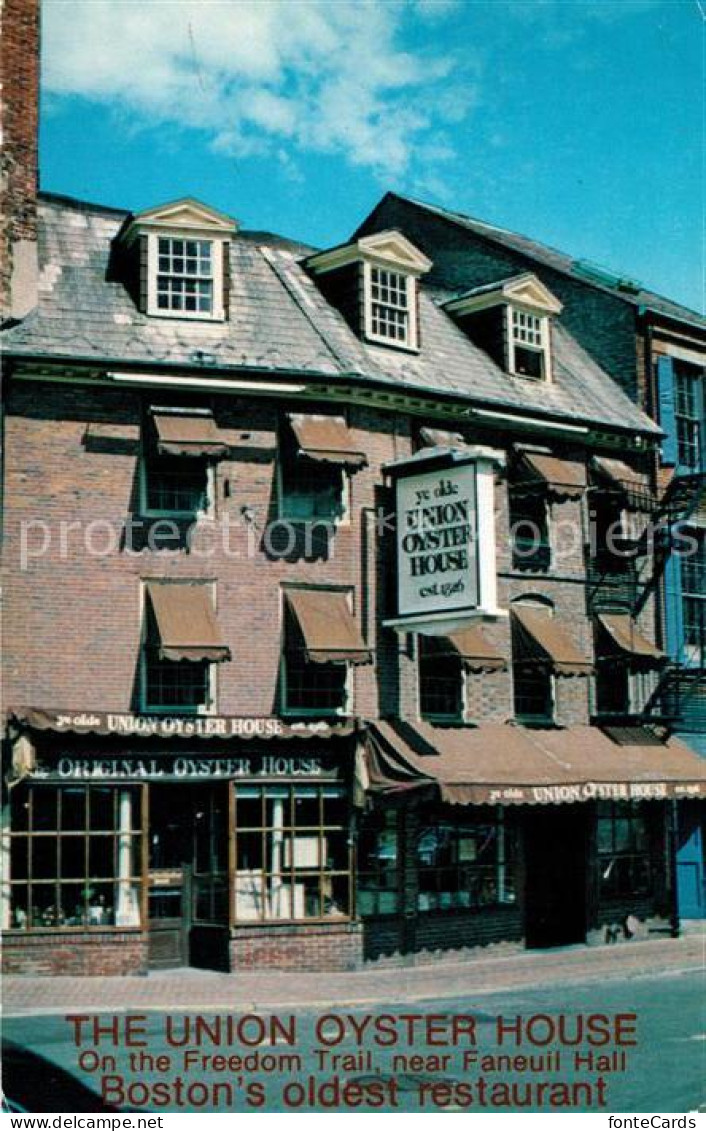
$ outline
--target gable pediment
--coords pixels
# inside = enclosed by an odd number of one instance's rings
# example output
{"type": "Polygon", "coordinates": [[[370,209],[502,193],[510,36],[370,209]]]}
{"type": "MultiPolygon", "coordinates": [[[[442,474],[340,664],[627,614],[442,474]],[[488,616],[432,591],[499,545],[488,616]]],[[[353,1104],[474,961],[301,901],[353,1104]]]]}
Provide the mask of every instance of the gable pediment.
{"type": "Polygon", "coordinates": [[[508,300],[548,314],[559,314],[563,308],[561,303],[535,275],[527,274],[516,279],[508,281],[503,288],[505,296],[508,300]]]}
{"type": "Polygon", "coordinates": [[[317,253],[307,259],[307,267],[316,274],[331,271],[351,263],[364,261],[375,262],[408,275],[417,276],[424,274],[431,269],[432,262],[398,230],[387,230],[363,237],[354,242],[317,253]]]}
{"type": "Polygon", "coordinates": [[[522,306],[539,315],[559,315],[564,306],[541,281],[537,276],[530,272],[492,284],[483,286],[467,292],[445,303],[443,308],[450,314],[461,316],[502,304],[522,306]]]}
{"type": "Polygon", "coordinates": [[[238,228],[238,221],[208,206],[193,198],[183,198],[178,200],[144,210],[134,215],[129,227],[129,233],[141,230],[161,230],[194,232],[227,235],[234,234],[238,228]]]}
{"type": "Polygon", "coordinates": [[[414,274],[420,274],[428,272],[432,265],[430,260],[401,233],[395,230],[391,230],[360,238],[358,246],[365,256],[378,259],[414,274]]]}

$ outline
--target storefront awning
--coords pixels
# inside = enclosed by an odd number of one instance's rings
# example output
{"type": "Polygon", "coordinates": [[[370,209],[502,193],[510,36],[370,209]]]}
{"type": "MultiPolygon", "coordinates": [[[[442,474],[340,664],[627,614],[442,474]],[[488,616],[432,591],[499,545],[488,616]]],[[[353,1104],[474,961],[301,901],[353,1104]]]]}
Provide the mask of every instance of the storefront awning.
{"type": "Polygon", "coordinates": [[[209,585],[197,583],[165,582],[150,582],[146,587],[154,614],[159,640],[159,653],[161,659],[173,661],[201,661],[220,662],[231,659],[230,649],[223,643],[213,607],[209,585]]]}
{"type": "Polygon", "coordinates": [[[364,466],[367,462],[367,456],[354,439],[343,417],[336,417],[290,413],[289,420],[301,453],[312,460],[356,467],[364,466]]]}
{"type": "Polygon", "coordinates": [[[587,483],[586,465],[579,462],[566,460],[547,454],[523,451],[522,456],[523,461],[531,471],[543,481],[552,495],[561,500],[580,499],[586,489],[587,483]]]}
{"type": "Polygon", "coordinates": [[[442,728],[423,723],[407,724],[397,720],[371,723],[368,754],[370,791],[390,795],[425,789],[447,803],[464,805],[572,803],[597,800],[651,800],[706,797],[706,762],[677,739],[654,743],[638,731],[635,743],[615,742],[599,728],[586,726],[564,729],[529,729],[507,724],[491,724],[474,728],[442,728]]]}
{"type": "Polygon", "coordinates": [[[499,646],[493,643],[484,632],[480,625],[474,625],[439,639],[439,654],[446,652],[459,656],[470,671],[477,672],[483,672],[503,670],[508,666],[499,646]]]}
{"type": "Polygon", "coordinates": [[[218,458],[228,455],[229,447],[209,412],[190,413],[184,412],[161,412],[153,409],[153,420],[157,436],[157,449],[160,455],[165,455],[210,458],[218,458]]]}
{"type": "Polygon", "coordinates": [[[609,635],[621,654],[651,666],[658,666],[664,663],[667,657],[639,631],[635,621],[628,614],[601,614],[597,617],[599,622],[609,635]]]}
{"type": "Polygon", "coordinates": [[[12,730],[21,731],[27,730],[72,735],[92,735],[127,738],[186,739],[214,739],[222,743],[224,739],[256,741],[286,739],[300,739],[308,741],[350,736],[358,730],[358,724],[353,721],[330,723],[320,720],[287,723],[275,716],[254,717],[213,715],[194,716],[164,715],[143,715],[126,712],[99,712],[73,709],[53,710],[34,707],[15,707],[8,713],[8,721],[12,730]]]}
{"type": "Polygon", "coordinates": [[[592,674],[592,664],[579,650],[561,624],[545,610],[528,606],[514,605],[512,609],[513,620],[523,634],[527,652],[538,654],[541,658],[550,663],[555,674],[562,676],[582,676],[592,674]]]}
{"type": "Polygon", "coordinates": [[[286,592],[287,604],[301,631],[308,660],[317,663],[343,662],[362,664],[372,662],[372,653],[363,640],[360,630],[349,607],[346,594],[341,591],[310,589],[291,589],[286,592]]]}

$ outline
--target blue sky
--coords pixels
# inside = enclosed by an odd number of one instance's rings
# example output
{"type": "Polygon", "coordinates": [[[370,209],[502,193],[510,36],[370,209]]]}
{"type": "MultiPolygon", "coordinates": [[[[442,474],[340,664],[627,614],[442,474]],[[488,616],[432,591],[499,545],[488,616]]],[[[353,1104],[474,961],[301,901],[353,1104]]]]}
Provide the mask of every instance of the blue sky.
{"type": "Polygon", "coordinates": [[[586,257],[702,311],[704,306],[704,59],[706,0],[174,0],[43,0],[41,187],[134,211],[190,194],[238,218],[245,227],[273,230],[323,247],[344,240],[387,189],[413,195],[533,236],[580,257],[586,257]]]}

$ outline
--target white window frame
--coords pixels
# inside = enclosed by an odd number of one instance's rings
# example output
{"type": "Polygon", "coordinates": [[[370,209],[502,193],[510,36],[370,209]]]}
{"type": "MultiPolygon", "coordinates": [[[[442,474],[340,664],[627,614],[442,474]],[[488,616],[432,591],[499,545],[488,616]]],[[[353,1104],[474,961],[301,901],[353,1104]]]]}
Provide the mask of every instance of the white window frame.
{"type": "MultiPolygon", "coordinates": [[[[191,711],[170,705],[164,707],[147,705],[147,659],[146,655],[147,633],[147,585],[153,582],[176,581],[176,579],[160,577],[141,579],[139,599],[140,633],[138,675],[140,713],[151,716],[176,716],[199,717],[217,714],[218,682],[217,663],[211,661],[207,665],[207,690],[208,702],[191,711]]],[[[210,588],[214,613],[217,614],[217,585],[215,581],[204,581],[200,584],[210,588]]]]}
{"type": "Polygon", "coordinates": [[[166,229],[147,232],[147,314],[154,317],[183,320],[211,321],[225,321],[225,312],[223,299],[224,279],[224,246],[226,241],[211,234],[205,234],[185,229],[166,229]],[[164,309],[158,306],[157,280],[159,273],[159,239],[184,240],[209,243],[211,245],[212,281],[212,310],[208,312],[164,309]]]}
{"type": "MultiPolygon", "coordinates": [[[[511,374],[526,380],[538,382],[551,382],[552,376],[551,365],[550,330],[548,316],[532,308],[515,303],[507,303],[506,308],[506,332],[508,347],[508,369],[511,374]],[[517,372],[515,351],[517,347],[541,355],[543,371],[541,377],[533,377],[527,374],[517,372]],[[518,340],[516,336],[516,329],[515,321],[520,315],[538,320],[541,344],[518,340]]],[[[537,333],[536,329],[530,332],[537,333]]]]}
{"type": "Polygon", "coordinates": [[[418,352],[417,293],[416,289],[417,279],[415,275],[392,263],[370,261],[366,259],[363,263],[364,317],[364,335],[369,341],[412,352],[418,352]],[[407,336],[405,340],[389,337],[373,331],[373,318],[372,273],[373,269],[385,271],[404,279],[406,283],[407,307],[407,336]]]}

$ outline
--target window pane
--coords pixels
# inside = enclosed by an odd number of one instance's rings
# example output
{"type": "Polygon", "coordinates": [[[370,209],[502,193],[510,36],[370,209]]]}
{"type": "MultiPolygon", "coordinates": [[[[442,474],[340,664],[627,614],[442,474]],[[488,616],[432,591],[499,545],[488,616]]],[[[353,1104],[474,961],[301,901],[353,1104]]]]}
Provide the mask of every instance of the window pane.
{"type": "Polygon", "coordinates": [[[61,828],[65,831],[85,831],[87,826],[87,810],[86,799],[87,793],[86,788],[63,788],[60,793],[61,821],[61,828]]]}
{"type": "Polygon", "coordinates": [[[79,835],[74,836],[62,836],[60,842],[61,864],[60,873],[63,878],[80,880],[86,876],[86,838],[79,835]]]}
{"type": "Polygon", "coordinates": [[[50,789],[37,789],[32,791],[32,826],[34,831],[56,831],[58,827],[58,794],[56,790],[50,789]]]}
{"type": "MultiPolygon", "coordinates": [[[[240,824],[236,828],[236,880],[235,913],[237,919],[245,921],[257,918],[298,920],[348,913],[347,892],[349,857],[347,834],[347,811],[337,810],[345,826],[323,829],[321,825],[322,793],[340,793],[338,789],[314,786],[286,787],[269,786],[260,791],[263,799],[266,826],[262,832],[244,830],[240,824]],[[333,910],[335,882],[338,886],[342,910],[333,910]],[[338,883],[332,873],[341,871],[344,882],[338,883]]],[[[252,787],[243,787],[243,798],[236,786],[236,810],[246,820],[260,820],[260,809],[256,810],[252,787]]],[[[329,795],[326,802],[337,805],[340,799],[329,795]]],[[[331,820],[336,814],[331,810],[331,820]]]]}

